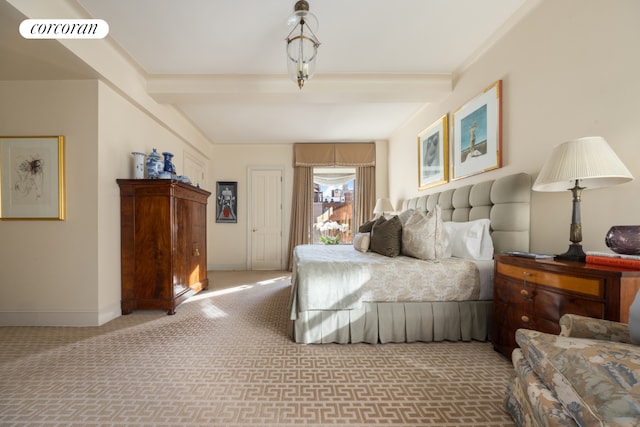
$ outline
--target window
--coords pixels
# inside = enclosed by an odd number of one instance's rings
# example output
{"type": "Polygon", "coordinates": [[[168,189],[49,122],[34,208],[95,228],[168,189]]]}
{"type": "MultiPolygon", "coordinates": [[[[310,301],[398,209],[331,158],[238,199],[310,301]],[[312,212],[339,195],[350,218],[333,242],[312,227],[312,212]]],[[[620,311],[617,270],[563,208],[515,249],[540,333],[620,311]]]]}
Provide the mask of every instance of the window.
{"type": "Polygon", "coordinates": [[[356,179],[356,168],[329,167],[327,168],[314,168],[313,242],[315,244],[350,244],[352,241],[356,179]]]}

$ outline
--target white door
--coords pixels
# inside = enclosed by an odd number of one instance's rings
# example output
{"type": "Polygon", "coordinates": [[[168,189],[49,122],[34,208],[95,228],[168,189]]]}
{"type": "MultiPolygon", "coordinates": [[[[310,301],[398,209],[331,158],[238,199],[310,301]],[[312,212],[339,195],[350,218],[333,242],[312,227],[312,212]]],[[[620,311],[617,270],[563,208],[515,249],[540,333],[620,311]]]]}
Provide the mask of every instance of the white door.
{"type": "Polygon", "coordinates": [[[249,239],[250,261],[249,270],[282,270],[283,226],[282,203],[283,169],[269,169],[251,168],[249,172],[250,176],[250,202],[249,239]]]}

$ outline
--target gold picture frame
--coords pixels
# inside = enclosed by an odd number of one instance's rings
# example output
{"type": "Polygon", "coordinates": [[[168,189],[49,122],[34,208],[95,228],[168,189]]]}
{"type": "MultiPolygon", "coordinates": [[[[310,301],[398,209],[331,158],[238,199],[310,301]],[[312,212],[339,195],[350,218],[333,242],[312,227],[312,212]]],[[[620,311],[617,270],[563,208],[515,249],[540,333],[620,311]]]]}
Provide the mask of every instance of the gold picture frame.
{"type": "Polygon", "coordinates": [[[502,129],[501,125],[502,113],[502,80],[498,80],[473,99],[461,107],[452,114],[452,121],[453,129],[451,179],[455,180],[502,167],[502,129]]]}
{"type": "Polygon", "coordinates": [[[64,136],[0,136],[0,220],[64,220],[66,215],[65,196],[65,169],[64,136]]]}
{"type": "Polygon", "coordinates": [[[448,115],[445,114],[427,128],[418,134],[417,140],[418,144],[418,189],[422,190],[447,183],[449,179],[449,151],[448,128],[448,115]]]}

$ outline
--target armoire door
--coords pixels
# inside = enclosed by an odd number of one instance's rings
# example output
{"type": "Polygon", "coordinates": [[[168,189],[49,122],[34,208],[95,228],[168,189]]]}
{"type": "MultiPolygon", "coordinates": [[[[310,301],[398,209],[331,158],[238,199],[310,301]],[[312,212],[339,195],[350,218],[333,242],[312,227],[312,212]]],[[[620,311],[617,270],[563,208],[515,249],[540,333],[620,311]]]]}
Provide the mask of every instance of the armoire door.
{"type": "Polygon", "coordinates": [[[198,283],[202,283],[206,287],[207,272],[206,268],[207,262],[206,239],[206,205],[193,200],[183,199],[176,199],[177,235],[177,257],[180,261],[176,263],[176,279],[174,283],[176,295],[177,294],[195,287],[199,291],[198,283]]]}

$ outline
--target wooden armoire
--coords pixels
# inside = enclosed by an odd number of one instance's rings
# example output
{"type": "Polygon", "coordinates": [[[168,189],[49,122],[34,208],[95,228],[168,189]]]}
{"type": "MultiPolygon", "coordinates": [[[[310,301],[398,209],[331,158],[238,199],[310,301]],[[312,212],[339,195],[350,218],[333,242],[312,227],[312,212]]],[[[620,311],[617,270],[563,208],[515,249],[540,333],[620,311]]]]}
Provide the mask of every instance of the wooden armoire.
{"type": "Polygon", "coordinates": [[[118,179],[121,198],[121,275],[122,297],[121,302],[122,314],[130,314],[133,309],[164,309],[170,314],[174,314],[177,306],[186,299],[208,286],[207,268],[206,219],[207,200],[209,192],[185,183],[170,179],[118,179]]]}

